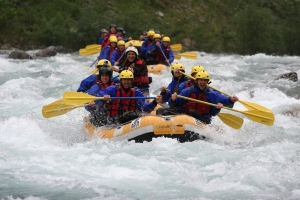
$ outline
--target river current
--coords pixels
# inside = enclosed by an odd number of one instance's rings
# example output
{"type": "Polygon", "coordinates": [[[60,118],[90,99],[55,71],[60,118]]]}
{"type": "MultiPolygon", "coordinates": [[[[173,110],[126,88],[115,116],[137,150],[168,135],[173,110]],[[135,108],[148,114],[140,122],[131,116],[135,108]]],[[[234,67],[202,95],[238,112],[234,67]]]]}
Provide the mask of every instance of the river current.
{"type": "MultiPolygon", "coordinates": [[[[213,119],[208,139],[184,143],[179,143],[176,139],[158,138],[151,142],[137,143],[125,141],[115,142],[87,137],[82,128],[82,119],[89,113],[83,108],[78,108],[63,115],[47,119],[42,117],[42,107],[62,98],[64,92],[77,90],[81,80],[88,76],[90,66],[97,56],[81,56],[74,54],[59,54],[50,58],[41,58],[37,57],[32,60],[9,60],[6,55],[0,55],[0,199],[150,199],[300,199],[300,83],[282,79],[274,80],[284,73],[295,72],[300,75],[300,56],[272,56],[261,54],[250,56],[211,54],[197,51],[197,60],[183,58],[175,61],[183,63],[188,74],[194,65],[202,65],[210,73],[213,86],[231,95],[236,95],[242,100],[256,103],[272,110],[276,116],[273,126],[266,126],[255,122],[240,113],[227,111],[244,119],[244,123],[241,129],[235,130],[225,124],[217,117],[213,119]]],[[[153,79],[150,89],[151,95],[157,95],[162,84],[166,86],[172,79],[170,71],[164,71],[162,75],[152,75],[153,79]]],[[[242,104],[236,103],[234,109],[246,110],[242,104]]],[[[28,52],[33,55],[37,50],[28,52]]]]}

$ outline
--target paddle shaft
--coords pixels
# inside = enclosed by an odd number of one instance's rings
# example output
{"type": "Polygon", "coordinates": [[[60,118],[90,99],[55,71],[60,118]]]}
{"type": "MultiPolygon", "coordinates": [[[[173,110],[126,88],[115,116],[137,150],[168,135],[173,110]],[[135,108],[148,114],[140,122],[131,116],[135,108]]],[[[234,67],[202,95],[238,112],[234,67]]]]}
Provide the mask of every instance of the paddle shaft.
{"type": "MultiPolygon", "coordinates": [[[[248,111],[249,112],[245,111],[242,111],[226,107],[222,107],[222,108],[233,111],[241,113],[247,115],[255,117],[260,118],[267,120],[272,120],[271,118],[260,115],[255,114],[248,111]]],[[[212,106],[217,107],[217,105],[212,103],[206,102],[200,100],[196,100],[192,98],[187,97],[179,95],[176,95],[180,98],[182,98],[188,100],[194,101],[200,103],[201,103],[212,106]]]]}
{"type": "Polygon", "coordinates": [[[91,65],[90,67],[91,67],[98,61],[98,57],[91,65]]]}
{"type": "MultiPolygon", "coordinates": [[[[163,55],[166,61],[167,60],[168,60],[165,54],[160,45],[158,46],[163,55]]],[[[169,67],[170,65],[167,61],[168,65],[169,67]]]]}

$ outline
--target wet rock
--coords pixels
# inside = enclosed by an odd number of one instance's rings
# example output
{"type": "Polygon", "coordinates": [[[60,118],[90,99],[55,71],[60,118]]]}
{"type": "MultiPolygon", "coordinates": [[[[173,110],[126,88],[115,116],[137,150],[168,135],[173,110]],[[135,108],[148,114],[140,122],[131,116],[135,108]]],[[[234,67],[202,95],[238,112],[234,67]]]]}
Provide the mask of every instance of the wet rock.
{"type": "Polygon", "coordinates": [[[274,80],[285,79],[287,79],[293,81],[293,82],[297,82],[298,81],[298,77],[296,72],[290,72],[292,73],[288,73],[284,74],[274,80]]]}
{"type": "Polygon", "coordinates": [[[35,55],[41,57],[51,57],[56,55],[57,53],[57,51],[56,51],[54,46],[49,46],[51,47],[48,47],[42,50],[38,51],[35,55]]]}
{"type": "Polygon", "coordinates": [[[9,54],[9,52],[4,50],[0,50],[0,55],[9,54]]]}
{"type": "Polygon", "coordinates": [[[22,51],[14,50],[16,51],[12,51],[9,55],[9,58],[16,59],[32,59],[32,57],[27,53],[23,51],[22,51]]]}

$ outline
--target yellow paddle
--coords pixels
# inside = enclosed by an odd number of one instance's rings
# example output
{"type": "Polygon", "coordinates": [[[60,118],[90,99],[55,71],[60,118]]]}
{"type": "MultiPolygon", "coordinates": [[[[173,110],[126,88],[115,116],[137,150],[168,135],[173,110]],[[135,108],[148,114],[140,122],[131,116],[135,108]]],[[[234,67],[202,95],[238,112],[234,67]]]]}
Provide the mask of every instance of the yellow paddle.
{"type": "Polygon", "coordinates": [[[101,48],[101,45],[97,44],[90,44],[92,45],[88,45],[84,48],[88,49],[101,48]]]}
{"type": "MultiPolygon", "coordinates": [[[[253,121],[269,126],[273,125],[274,121],[274,114],[269,112],[266,112],[258,110],[251,110],[243,111],[230,108],[226,107],[222,107],[225,109],[241,113],[245,115],[247,117],[253,121]]],[[[197,100],[187,97],[179,95],[176,95],[180,98],[181,98],[197,102],[216,107],[218,105],[210,103],[198,100],[197,100]]]]}
{"type": "Polygon", "coordinates": [[[177,60],[181,59],[181,56],[185,57],[189,59],[197,59],[197,54],[194,52],[186,52],[182,53],[174,54],[175,59],[179,59],[177,60]]]}
{"type": "MultiPolygon", "coordinates": [[[[262,113],[267,112],[268,112],[271,117],[273,120],[274,123],[274,113],[269,109],[258,104],[251,102],[243,101],[241,100],[237,100],[242,104],[248,109],[252,110],[254,109],[262,113]]],[[[209,85],[206,85],[209,87],[227,96],[232,97],[231,95],[227,94],[226,93],[221,91],[214,87],[209,85]]],[[[196,79],[190,75],[180,71],[180,73],[181,73],[194,80],[196,79]]]]}
{"type": "MultiPolygon", "coordinates": [[[[248,109],[253,109],[260,110],[264,112],[268,112],[273,113],[271,110],[258,104],[250,102],[239,100],[238,101],[242,104],[248,109]]],[[[214,87],[209,85],[206,85],[209,87],[227,96],[232,97],[232,96],[226,93],[221,91],[214,87]]]]}
{"type": "MultiPolygon", "coordinates": [[[[128,47],[131,42],[133,46],[137,47],[141,47],[143,43],[143,41],[139,40],[131,40],[125,43],[125,47],[128,47]]],[[[182,50],[182,45],[180,44],[174,44],[169,46],[171,47],[173,51],[178,51],[182,50]]]]}
{"type": "Polygon", "coordinates": [[[64,104],[64,100],[60,99],[62,100],[58,100],[48,105],[44,106],[43,106],[42,110],[42,114],[44,118],[49,118],[62,115],[65,114],[70,111],[76,108],[86,106],[85,104],[81,105],[68,105],[64,104]]]}
{"type": "MultiPolygon", "coordinates": [[[[241,118],[231,114],[227,113],[218,113],[218,115],[217,116],[227,125],[235,129],[240,129],[243,124],[244,120],[241,118]]],[[[196,99],[190,98],[193,102],[195,99],[196,103],[197,101],[196,99]]],[[[171,91],[167,89],[166,89],[169,93],[171,91]]]]}
{"type": "MultiPolygon", "coordinates": [[[[65,104],[68,105],[72,105],[76,104],[79,105],[84,104],[91,101],[98,100],[104,100],[104,97],[98,97],[90,95],[85,93],[79,92],[65,92],[63,95],[63,99],[65,104]]],[[[111,97],[111,99],[154,99],[157,97],[111,97]]]]}
{"type": "Polygon", "coordinates": [[[170,45],[171,49],[174,51],[181,51],[182,49],[182,45],[180,44],[172,44],[174,45],[170,45]]]}
{"type": "Polygon", "coordinates": [[[218,115],[217,116],[227,125],[235,129],[240,129],[243,124],[244,120],[241,118],[231,114],[227,113],[218,113],[218,115]]]}

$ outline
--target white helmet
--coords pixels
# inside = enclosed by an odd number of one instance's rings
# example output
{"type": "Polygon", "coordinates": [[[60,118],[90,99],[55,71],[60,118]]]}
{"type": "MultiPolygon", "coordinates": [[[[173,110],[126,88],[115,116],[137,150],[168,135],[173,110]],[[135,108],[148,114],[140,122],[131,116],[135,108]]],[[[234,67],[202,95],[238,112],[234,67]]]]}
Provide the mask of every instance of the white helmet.
{"type": "Polygon", "coordinates": [[[128,48],[127,46],[126,53],[126,54],[130,51],[134,52],[136,55],[137,56],[138,56],[138,52],[137,48],[133,46],[129,46],[128,48]]]}

